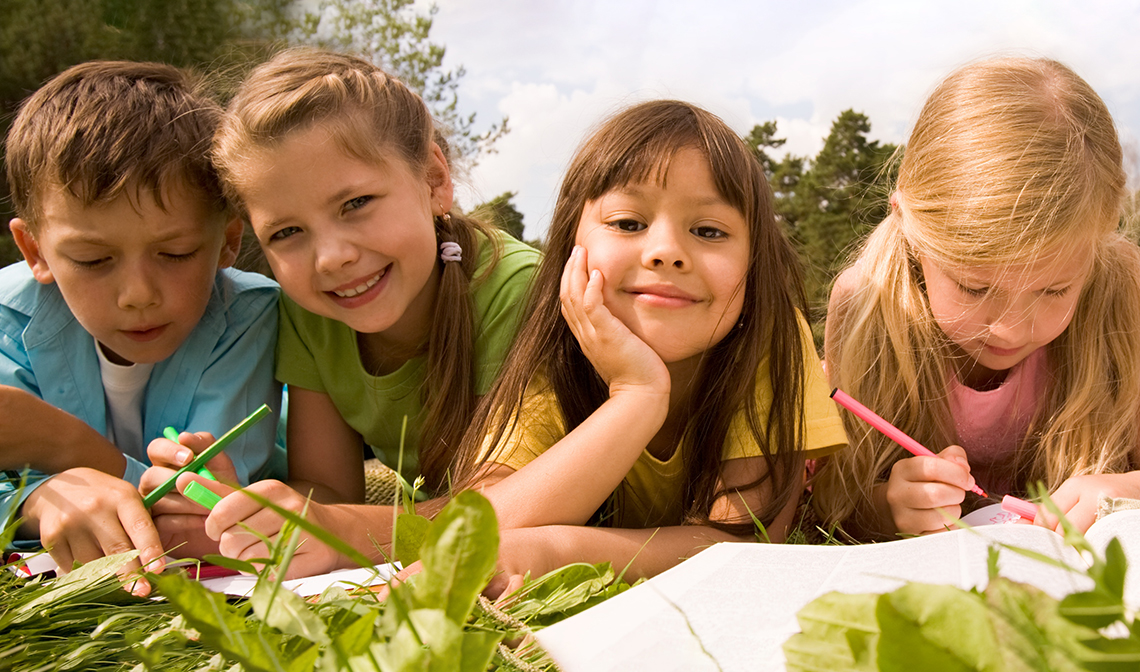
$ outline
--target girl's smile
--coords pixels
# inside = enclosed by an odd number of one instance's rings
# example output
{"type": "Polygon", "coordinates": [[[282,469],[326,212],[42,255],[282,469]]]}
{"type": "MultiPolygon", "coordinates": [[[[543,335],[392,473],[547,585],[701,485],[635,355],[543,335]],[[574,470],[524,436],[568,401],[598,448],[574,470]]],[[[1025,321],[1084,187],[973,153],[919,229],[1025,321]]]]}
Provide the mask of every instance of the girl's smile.
{"type": "Polygon", "coordinates": [[[579,223],[575,241],[586,249],[589,270],[600,270],[604,279],[603,297],[606,307],[668,364],[695,357],[723,339],[735,325],[743,305],[745,275],[749,264],[749,228],[742,214],[724,200],[717,189],[707,159],[697,149],[684,149],[673,155],[661,179],[616,189],[585,205],[579,223]]]}
{"type": "Polygon", "coordinates": [[[382,334],[410,347],[423,342],[430,324],[439,278],[438,247],[433,219],[451,207],[450,179],[445,160],[436,147],[424,171],[412,167],[393,152],[383,161],[367,161],[343,151],[328,130],[319,126],[289,133],[281,142],[247,160],[239,188],[254,230],[285,294],[308,311],[343,322],[361,334],[382,334]]]}

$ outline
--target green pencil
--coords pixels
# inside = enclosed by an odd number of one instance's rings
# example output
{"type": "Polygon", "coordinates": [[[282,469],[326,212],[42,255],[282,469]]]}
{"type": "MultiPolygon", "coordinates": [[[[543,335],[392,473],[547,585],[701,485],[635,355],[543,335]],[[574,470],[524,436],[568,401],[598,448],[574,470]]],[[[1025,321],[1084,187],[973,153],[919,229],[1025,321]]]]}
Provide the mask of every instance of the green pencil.
{"type": "Polygon", "coordinates": [[[263,405],[217,440],[188,464],[181,468],[164,483],[144,497],[144,506],[148,509],[175,487],[178,476],[189,471],[197,472],[208,461],[225,449],[229,444],[246,430],[270,413],[269,405],[263,405]]]}

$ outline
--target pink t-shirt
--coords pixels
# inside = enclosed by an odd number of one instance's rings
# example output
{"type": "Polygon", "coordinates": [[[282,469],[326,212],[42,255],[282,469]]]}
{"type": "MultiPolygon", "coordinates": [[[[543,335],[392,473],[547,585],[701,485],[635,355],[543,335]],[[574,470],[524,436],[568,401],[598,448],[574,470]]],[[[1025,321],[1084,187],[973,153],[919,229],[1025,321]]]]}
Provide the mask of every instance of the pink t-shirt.
{"type": "Polygon", "coordinates": [[[959,443],[966,452],[971,466],[971,472],[980,486],[992,492],[1010,492],[1013,484],[1009,482],[1008,467],[1021,440],[1025,435],[1038,405],[1042,388],[1046,384],[1047,370],[1047,359],[1044,346],[1035,351],[1009,371],[1001,385],[992,390],[978,391],[961,384],[955,377],[951,379],[949,387],[949,402],[951,414],[954,419],[959,443]]]}

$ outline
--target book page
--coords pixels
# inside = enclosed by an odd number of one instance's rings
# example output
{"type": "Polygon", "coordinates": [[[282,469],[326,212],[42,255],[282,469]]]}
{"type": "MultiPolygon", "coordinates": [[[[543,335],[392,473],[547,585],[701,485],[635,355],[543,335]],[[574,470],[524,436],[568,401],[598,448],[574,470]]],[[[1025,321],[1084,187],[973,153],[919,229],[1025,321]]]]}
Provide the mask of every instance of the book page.
{"type": "MultiPolygon", "coordinates": [[[[744,543],[718,544],[636,588],[537,633],[537,638],[566,672],[595,672],[609,670],[783,670],[782,642],[800,630],[794,616],[807,603],[826,592],[887,593],[910,581],[983,588],[988,581],[987,548],[995,542],[1028,549],[1081,566],[1084,561],[1053,531],[1025,524],[1008,524],[953,531],[918,538],[857,546],[794,546],[744,543]]],[[[1092,586],[1091,580],[1002,548],[999,555],[1000,575],[1036,586],[1057,598],[1092,586]]],[[[1090,541],[1102,548],[1113,534],[1127,537],[1126,554],[1140,562],[1140,511],[1111,515],[1090,529],[1090,541]]],[[[1135,609],[1137,578],[1131,576],[1126,600],[1135,609]]]]}

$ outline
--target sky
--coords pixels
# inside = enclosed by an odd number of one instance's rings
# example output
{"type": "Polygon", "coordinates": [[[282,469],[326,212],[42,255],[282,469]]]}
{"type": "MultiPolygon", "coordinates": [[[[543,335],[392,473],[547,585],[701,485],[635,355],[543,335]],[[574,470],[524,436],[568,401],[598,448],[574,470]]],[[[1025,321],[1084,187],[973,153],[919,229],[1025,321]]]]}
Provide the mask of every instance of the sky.
{"type": "Polygon", "coordinates": [[[510,131],[460,182],[460,206],[467,208],[507,191],[518,192],[513,201],[523,213],[528,240],[541,236],[548,226],[561,176],[578,144],[602,119],[634,102],[664,97],[685,99],[711,110],[744,135],[757,123],[775,119],[787,152],[814,157],[838,114],[849,107],[870,117],[872,139],[902,144],[927,94],[954,68],[980,58],[1009,54],[1051,57],[1067,64],[1099,91],[1116,120],[1125,146],[1140,164],[1140,0],[1085,0],[1081,2],[1006,0],[935,2],[874,0],[820,1],[756,0],[434,0],[438,8],[430,39],[446,47],[445,68],[465,67],[459,90],[460,111],[477,113],[477,130],[508,116],[510,131]]]}

